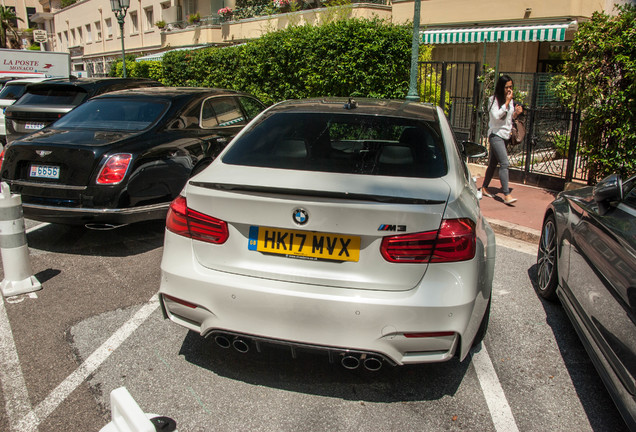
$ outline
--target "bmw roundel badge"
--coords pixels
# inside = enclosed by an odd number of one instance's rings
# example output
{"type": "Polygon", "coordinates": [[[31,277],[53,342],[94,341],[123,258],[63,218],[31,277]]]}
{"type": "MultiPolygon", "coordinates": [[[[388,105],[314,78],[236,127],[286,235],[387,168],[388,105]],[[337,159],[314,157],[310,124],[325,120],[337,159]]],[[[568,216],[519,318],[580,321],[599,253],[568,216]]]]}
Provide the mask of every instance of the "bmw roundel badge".
{"type": "Polygon", "coordinates": [[[308,212],[302,208],[298,208],[293,211],[293,220],[296,224],[301,225],[303,225],[307,223],[308,219],[308,212]]]}

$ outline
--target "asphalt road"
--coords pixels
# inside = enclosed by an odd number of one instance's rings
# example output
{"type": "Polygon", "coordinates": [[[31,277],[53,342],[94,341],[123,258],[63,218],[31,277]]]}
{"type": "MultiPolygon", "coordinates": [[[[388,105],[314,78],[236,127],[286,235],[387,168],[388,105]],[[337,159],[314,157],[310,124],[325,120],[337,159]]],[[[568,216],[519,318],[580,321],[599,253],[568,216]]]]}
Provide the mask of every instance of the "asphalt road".
{"type": "Polygon", "coordinates": [[[159,286],[163,233],[162,223],[138,224],[111,231],[92,231],[27,221],[31,268],[44,287],[36,293],[4,299],[0,312],[0,431],[98,431],[110,421],[110,391],[124,385],[144,411],[174,418],[180,431],[222,431],[245,430],[274,431],[416,430],[509,431],[622,431],[626,428],[561,306],[540,300],[532,287],[536,278],[535,247],[499,238],[490,327],[484,343],[469,359],[444,363],[381,369],[374,373],[363,370],[349,371],[319,355],[300,353],[295,360],[287,350],[275,349],[243,354],[223,348],[163,319],[155,297],[159,286]]]}

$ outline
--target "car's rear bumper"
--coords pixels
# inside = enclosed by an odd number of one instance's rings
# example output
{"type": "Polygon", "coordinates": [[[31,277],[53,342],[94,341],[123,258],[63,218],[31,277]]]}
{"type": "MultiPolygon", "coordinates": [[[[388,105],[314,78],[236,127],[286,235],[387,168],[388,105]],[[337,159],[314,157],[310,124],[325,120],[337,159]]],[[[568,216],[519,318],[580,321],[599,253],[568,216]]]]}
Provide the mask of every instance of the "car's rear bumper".
{"type": "Polygon", "coordinates": [[[308,346],[329,351],[353,351],[376,354],[400,365],[405,364],[446,361],[457,353],[464,358],[481,322],[490,296],[490,286],[479,287],[478,281],[489,279],[476,277],[475,270],[482,265],[477,261],[429,266],[425,279],[416,288],[406,291],[386,291],[351,289],[293,283],[233,274],[208,269],[199,264],[191,252],[191,240],[167,231],[162,265],[161,298],[165,313],[174,322],[203,335],[223,333],[246,335],[256,340],[263,339],[294,346],[308,346]],[[428,332],[453,332],[449,335],[422,334],[428,332]],[[406,337],[404,333],[420,333],[420,337],[406,337]]]}
{"type": "Polygon", "coordinates": [[[150,220],[161,219],[165,219],[170,203],[164,203],[126,208],[117,208],[113,209],[99,208],[77,208],[63,207],[23,203],[23,208],[24,216],[30,219],[46,222],[74,225],[99,224],[121,225],[150,220]]]}

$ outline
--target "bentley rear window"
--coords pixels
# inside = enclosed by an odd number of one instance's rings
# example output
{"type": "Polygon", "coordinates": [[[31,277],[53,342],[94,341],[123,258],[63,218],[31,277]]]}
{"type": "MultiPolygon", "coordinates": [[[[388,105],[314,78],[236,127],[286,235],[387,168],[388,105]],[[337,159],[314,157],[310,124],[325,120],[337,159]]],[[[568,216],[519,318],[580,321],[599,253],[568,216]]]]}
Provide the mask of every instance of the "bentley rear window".
{"type": "Polygon", "coordinates": [[[226,164],[301,170],[376,175],[428,178],[440,177],[447,173],[446,158],[439,131],[435,123],[395,117],[385,117],[374,115],[330,114],[326,113],[277,113],[252,126],[235,142],[222,159],[226,164]]]}
{"type": "Polygon", "coordinates": [[[81,105],[54,123],[53,127],[57,129],[93,129],[127,131],[136,131],[145,129],[156,122],[160,118],[167,108],[167,103],[144,100],[124,100],[107,98],[109,99],[93,99],[81,105]]]}
{"type": "Polygon", "coordinates": [[[15,100],[19,99],[24,93],[26,87],[26,83],[22,84],[7,84],[0,92],[0,99],[4,99],[15,100]]]}
{"type": "Polygon", "coordinates": [[[80,88],[57,86],[38,86],[36,87],[30,87],[26,93],[22,97],[19,102],[20,105],[37,105],[50,106],[55,105],[70,106],[74,106],[78,105],[85,100],[87,96],[87,92],[80,88]]]}

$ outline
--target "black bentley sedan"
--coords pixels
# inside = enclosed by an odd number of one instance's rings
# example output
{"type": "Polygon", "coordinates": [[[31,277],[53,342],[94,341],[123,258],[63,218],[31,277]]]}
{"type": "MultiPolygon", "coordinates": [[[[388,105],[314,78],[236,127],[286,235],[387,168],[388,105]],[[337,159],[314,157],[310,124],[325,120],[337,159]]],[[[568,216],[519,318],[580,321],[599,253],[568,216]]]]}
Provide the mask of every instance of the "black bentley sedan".
{"type": "Polygon", "coordinates": [[[188,178],[208,165],[225,146],[248,122],[266,107],[259,100],[247,94],[225,89],[155,87],[117,91],[98,96],[82,104],[48,127],[8,145],[4,150],[0,174],[1,180],[9,184],[13,193],[21,194],[25,217],[39,221],[100,227],[111,227],[139,221],[164,218],[170,203],[180,192],[188,178]]]}
{"type": "Polygon", "coordinates": [[[538,293],[544,298],[551,300],[559,299],[630,430],[636,431],[636,176],[624,181],[617,175],[612,175],[600,182],[596,186],[561,193],[548,207],[543,225],[538,253],[538,293]]]}

